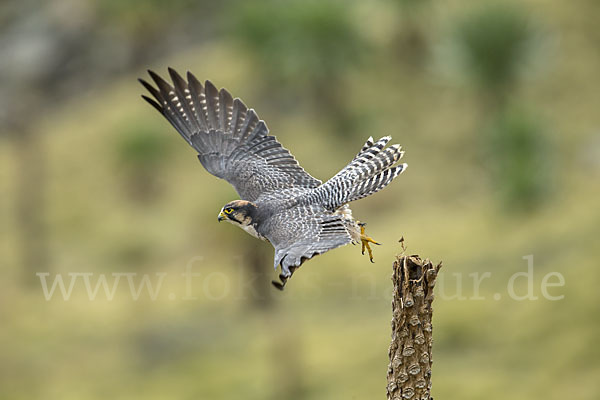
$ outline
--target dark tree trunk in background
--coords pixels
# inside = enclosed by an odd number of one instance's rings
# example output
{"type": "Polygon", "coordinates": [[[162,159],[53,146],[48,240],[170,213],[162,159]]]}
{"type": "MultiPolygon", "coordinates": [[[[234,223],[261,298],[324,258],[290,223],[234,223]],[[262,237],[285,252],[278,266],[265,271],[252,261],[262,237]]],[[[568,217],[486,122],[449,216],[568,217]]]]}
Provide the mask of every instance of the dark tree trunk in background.
{"type": "Polygon", "coordinates": [[[387,375],[387,400],[405,400],[409,399],[430,400],[432,355],[432,304],[434,297],[433,290],[438,272],[441,267],[441,263],[434,267],[428,259],[424,261],[418,256],[403,256],[397,258],[393,265],[393,275],[392,279],[394,287],[392,306],[393,313],[392,324],[392,338],[389,350],[389,356],[390,362],[387,375]]]}
{"type": "Polygon", "coordinates": [[[45,167],[45,153],[39,140],[27,127],[19,127],[15,133],[17,163],[15,185],[15,204],[17,219],[17,227],[19,239],[19,255],[24,283],[33,283],[37,279],[36,272],[45,272],[47,268],[47,239],[45,223],[44,179],[45,167]]]}
{"type": "Polygon", "coordinates": [[[248,286],[245,290],[244,297],[248,299],[246,306],[252,311],[268,311],[274,306],[274,294],[272,285],[270,283],[273,278],[274,272],[272,268],[273,262],[273,249],[260,243],[256,243],[257,239],[248,235],[244,235],[242,241],[242,261],[241,266],[245,270],[240,272],[244,274],[245,282],[248,282],[248,286]]]}

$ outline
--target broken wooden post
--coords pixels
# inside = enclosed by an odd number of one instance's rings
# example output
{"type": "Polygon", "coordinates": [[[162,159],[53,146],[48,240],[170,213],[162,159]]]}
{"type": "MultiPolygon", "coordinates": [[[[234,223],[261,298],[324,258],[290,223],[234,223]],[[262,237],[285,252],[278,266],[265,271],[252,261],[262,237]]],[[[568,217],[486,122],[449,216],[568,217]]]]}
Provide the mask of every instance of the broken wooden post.
{"type": "Polygon", "coordinates": [[[418,255],[406,256],[401,254],[393,264],[393,274],[392,279],[394,287],[392,305],[392,338],[389,350],[389,356],[390,362],[387,375],[387,400],[430,400],[432,355],[432,304],[434,297],[433,290],[438,272],[441,267],[441,263],[434,267],[428,258],[423,261],[418,255]]]}

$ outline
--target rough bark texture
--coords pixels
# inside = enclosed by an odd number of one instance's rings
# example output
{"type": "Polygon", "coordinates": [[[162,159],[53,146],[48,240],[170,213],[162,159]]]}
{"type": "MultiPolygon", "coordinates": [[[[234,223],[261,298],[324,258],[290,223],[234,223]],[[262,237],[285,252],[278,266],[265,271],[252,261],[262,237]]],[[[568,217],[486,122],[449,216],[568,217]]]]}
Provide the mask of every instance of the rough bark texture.
{"type": "Polygon", "coordinates": [[[402,256],[398,257],[393,266],[393,282],[394,288],[392,306],[393,314],[392,323],[392,338],[389,350],[390,363],[388,369],[387,400],[411,399],[430,400],[432,355],[432,304],[434,297],[433,290],[438,272],[441,267],[441,263],[434,267],[428,259],[422,261],[419,256],[402,256]]]}

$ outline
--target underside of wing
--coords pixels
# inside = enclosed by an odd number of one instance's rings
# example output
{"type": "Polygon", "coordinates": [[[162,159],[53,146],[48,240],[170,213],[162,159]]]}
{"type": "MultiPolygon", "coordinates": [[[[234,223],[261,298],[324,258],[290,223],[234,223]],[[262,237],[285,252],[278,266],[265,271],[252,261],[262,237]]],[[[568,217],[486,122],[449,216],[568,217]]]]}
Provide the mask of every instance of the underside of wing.
{"type": "Polygon", "coordinates": [[[340,215],[330,213],[311,206],[299,206],[274,216],[269,223],[265,235],[275,248],[274,268],[281,265],[281,272],[284,277],[289,277],[294,269],[298,267],[305,261],[315,256],[352,242],[352,238],[347,229],[340,215]]]}
{"type": "Polygon", "coordinates": [[[248,109],[238,97],[234,99],[226,89],[218,90],[209,80],[203,85],[188,71],[186,82],[174,69],[168,68],[172,85],[150,70],[149,73],[156,87],[141,79],[142,85],[149,91],[153,98],[141,96],[163,115],[189,144],[198,152],[198,158],[208,172],[231,183],[242,199],[253,201],[264,193],[293,187],[312,188],[319,186],[321,182],[306,172],[298,163],[291,153],[280,144],[274,136],[269,135],[268,129],[264,121],[260,120],[253,109],[248,109]]]}

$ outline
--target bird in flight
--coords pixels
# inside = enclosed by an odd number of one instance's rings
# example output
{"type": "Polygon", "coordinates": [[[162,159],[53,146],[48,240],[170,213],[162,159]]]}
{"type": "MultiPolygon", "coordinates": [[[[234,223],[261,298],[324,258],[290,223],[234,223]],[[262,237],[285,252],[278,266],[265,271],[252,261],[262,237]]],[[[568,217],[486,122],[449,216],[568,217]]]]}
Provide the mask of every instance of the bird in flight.
{"type": "Polygon", "coordinates": [[[370,244],[380,244],[365,234],[364,225],[354,219],[348,203],[368,196],[384,188],[406,169],[407,164],[398,162],[404,153],[399,145],[386,146],[392,137],[387,136],[375,141],[370,137],[352,161],[334,176],[324,183],[305,171],[290,152],[279,143],[253,109],[247,107],[239,98],[235,98],[225,89],[218,90],[208,79],[203,86],[191,73],[187,72],[187,81],[174,70],[169,67],[170,84],[152,71],[148,71],[156,87],[142,79],[138,79],[153,97],[141,96],[162,114],[188,143],[198,152],[199,161],[209,173],[228,182],[235,188],[241,199],[231,201],[223,206],[218,215],[218,221],[228,221],[256,237],[271,243],[275,250],[274,268],[281,267],[279,278],[281,282],[273,281],[274,286],[282,290],[294,271],[305,261],[315,256],[349,243],[361,243],[363,256],[366,248],[371,262],[373,258],[370,244]]]}

